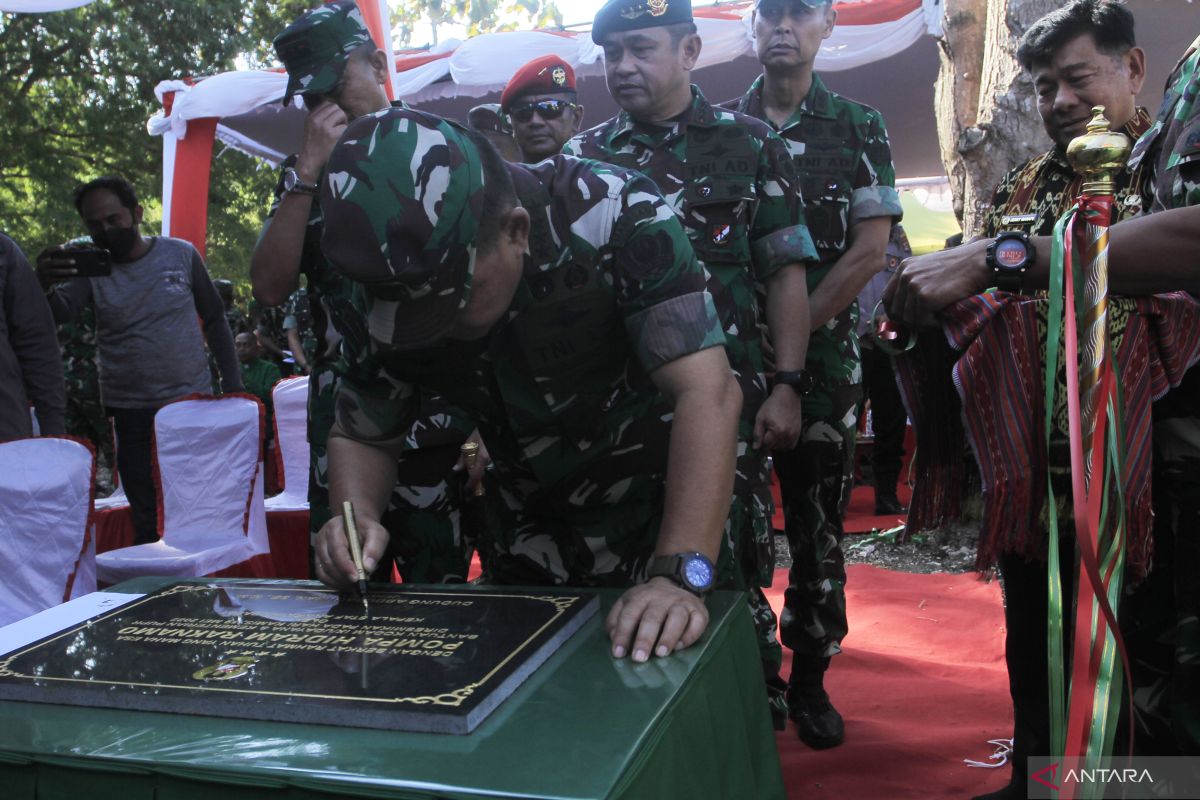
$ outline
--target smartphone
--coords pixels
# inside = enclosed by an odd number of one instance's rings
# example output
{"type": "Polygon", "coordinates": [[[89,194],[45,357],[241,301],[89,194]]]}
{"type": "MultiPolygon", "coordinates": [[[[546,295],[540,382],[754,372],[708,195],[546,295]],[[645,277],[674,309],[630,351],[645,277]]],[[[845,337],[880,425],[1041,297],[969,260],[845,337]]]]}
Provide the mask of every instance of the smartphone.
{"type": "Polygon", "coordinates": [[[77,277],[103,277],[110,276],[112,272],[111,254],[109,250],[100,248],[71,248],[61,252],[60,257],[68,257],[74,261],[73,267],[77,272],[77,277]]]}

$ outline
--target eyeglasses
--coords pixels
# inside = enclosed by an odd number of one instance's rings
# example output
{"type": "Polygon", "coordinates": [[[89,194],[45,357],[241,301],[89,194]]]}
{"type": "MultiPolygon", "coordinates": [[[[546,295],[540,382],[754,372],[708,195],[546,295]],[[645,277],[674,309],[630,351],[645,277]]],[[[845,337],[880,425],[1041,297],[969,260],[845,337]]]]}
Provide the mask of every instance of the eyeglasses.
{"type": "Polygon", "coordinates": [[[530,122],[535,112],[544,120],[552,120],[560,118],[569,108],[574,108],[575,104],[569,101],[554,99],[547,99],[534,102],[513,105],[508,112],[511,119],[522,124],[530,122]]]}

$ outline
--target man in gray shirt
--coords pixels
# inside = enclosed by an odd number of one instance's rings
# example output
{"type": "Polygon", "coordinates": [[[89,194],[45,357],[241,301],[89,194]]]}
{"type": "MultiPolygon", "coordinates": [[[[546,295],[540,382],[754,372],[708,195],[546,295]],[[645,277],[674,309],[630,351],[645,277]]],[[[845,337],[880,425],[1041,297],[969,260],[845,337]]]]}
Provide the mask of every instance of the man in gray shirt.
{"type": "Polygon", "coordinates": [[[20,248],[7,236],[0,234],[0,441],[29,436],[33,433],[29,408],[31,401],[35,409],[40,433],[44,435],[63,435],[66,394],[62,366],[53,317],[39,289],[36,277],[20,248]]]}
{"type": "Polygon", "coordinates": [[[156,504],[152,472],[152,442],[154,413],[167,403],[192,393],[208,393],[211,382],[205,351],[206,339],[220,370],[223,391],[242,391],[242,380],[222,302],[196,249],[186,241],[165,237],[147,237],[140,234],[143,211],[130,184],[120,177],[100,177],[80,187],[75,194],[75,204],[95,244],[110,251],[113,263],[111,276],[76,278],[68,249],[53,248],[38,259],[38,270],[57,322],[70,322],[89,304],[95,310],[102,401],[116,429],[118,471],[131,507],[137,544],[152,542],[158,538],[156,504]]]}

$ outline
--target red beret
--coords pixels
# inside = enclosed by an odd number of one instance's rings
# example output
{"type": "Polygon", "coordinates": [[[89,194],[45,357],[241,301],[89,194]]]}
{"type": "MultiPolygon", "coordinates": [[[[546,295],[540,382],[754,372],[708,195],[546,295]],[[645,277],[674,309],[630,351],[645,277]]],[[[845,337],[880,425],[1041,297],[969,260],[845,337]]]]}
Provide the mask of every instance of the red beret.
{"type": "Polygon", "coordinates": [[[574,70],[567,62],[555,55],[546,55],[530,61],[518,70],[507,84],[501,96],[501,107],[503,112],[507,113],[512,103],[523,95],[533,93],[549,93],[571,91],[575,90],[574,70]]]}

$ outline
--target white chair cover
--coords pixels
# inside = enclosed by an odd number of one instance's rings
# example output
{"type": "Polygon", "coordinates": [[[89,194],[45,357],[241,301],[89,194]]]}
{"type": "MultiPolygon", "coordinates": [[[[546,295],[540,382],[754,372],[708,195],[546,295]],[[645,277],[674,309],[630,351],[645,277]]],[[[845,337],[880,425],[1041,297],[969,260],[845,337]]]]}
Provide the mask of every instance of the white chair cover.
{"type": "Polygon", "coordinates": [[[266,500],[266,512],[308,510],[309,454],[307,432],[307,405],[309,389],[309,376],[282,379],[276,383],[272,392],[276,437],[276,446],[281,456],[282,468],[280,476],[282,491],[266,500]]]}
{"type": "MultiPolygon", "coordinates": [[[[93,453],[85,444],[65,438],[47,437],[9,441],[0,445],[0,575],[0,627],[66,601],[80,591],[95,590],[95,564],[81,564],[88,556],[87,542],[92,511],[93,453]],[[81,572],[86,576],[78,587],[81,572]]],[[[90,552],[94,559],[94,542],[90,552]]]]}
{"type": "Polygon", "coordinates": [[[160,409],[155,418],[155,475],[162,538],[157,542],[113,550],[97,556],[98,579],[105,583],[115,583],[141,576],[199,577],[213,574],[269,552],[263,497],[262,447],[263,406],[255,397],[238,394],[212,398],[191,398],[173,402],[160,409]]]}
{"type": "Polygon", "coordinates": [[[127,507],[129,503],[124,491],[123,486],[118,485],[108,497],[95,499],[95,506],[96,510],[103,511],[127,507]]]}

